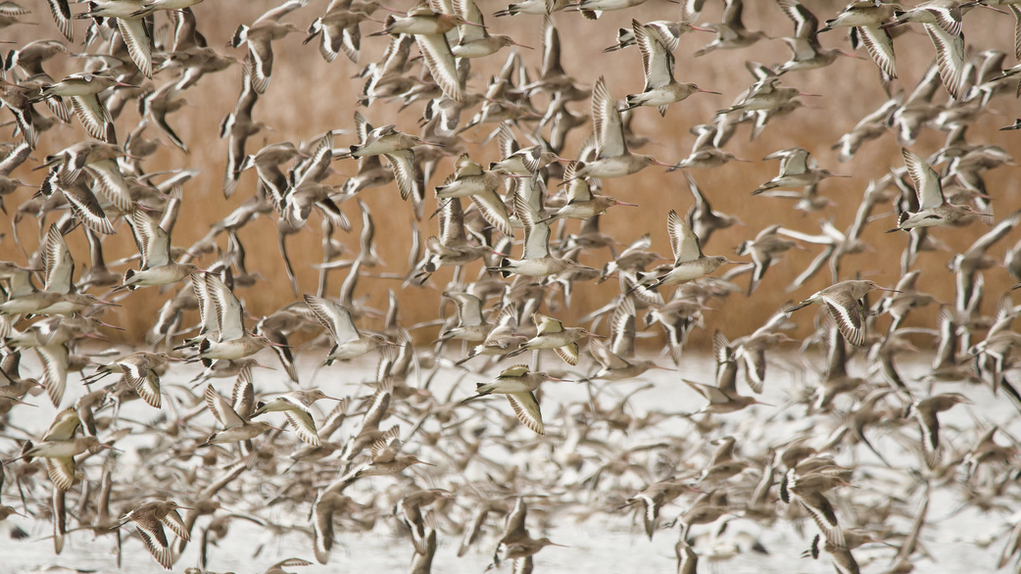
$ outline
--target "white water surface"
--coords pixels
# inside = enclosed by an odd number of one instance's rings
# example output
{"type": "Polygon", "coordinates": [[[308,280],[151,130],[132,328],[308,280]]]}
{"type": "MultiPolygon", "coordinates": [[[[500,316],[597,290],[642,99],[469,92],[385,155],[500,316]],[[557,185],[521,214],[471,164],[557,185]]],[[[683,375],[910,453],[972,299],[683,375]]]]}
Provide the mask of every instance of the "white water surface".
{"type": "MultiPolygon", "coordinates": [[[[563,470],[552,462],[563,454],[561,408],[589,400],[584,384],[545,383],[541,402],[551,447],[518,454],[484,438],[483,454],[533,476],[544,476],[557,498],[574,502],[557,510],[545,535],[568,548],[548,547],[535,556],[535,572],[675,572],[674,550],[678,529],[659,530],[650,542],[632,512],[609,507],[646,486],[632,478],[603,480],[595,491],[576,485],[596,468],[590,461],[579,471],[563,470]]],[[[916,572],[965,573],[993,571],[1006,538],[999,538],[1011,525],[1010,510],[1016,510],[1016,484],[998,499],[1007,509],[983,513],[968,505],[961,510],[961,488],[934,487],[921,543],[937,562],[922,557],[915,560],[916,572]]],[[[38,571],[52,565],[102,572],[165,573],[126,526],[122,569],[116,570],[113,536],[95,539],[89,530],[70,534],[60,556],[53,553],[50,521],[12,516],[0,525],[0,573],[38,571]],[[13,541],[2,531],[14,524],[32,534],[28,540],[13,541]]],[[[311,500],[295,505],[281,504],[264,513],[245,506],[258,503],[256,476],[233,482],[224,506],[232,511],[254,513],[288,527],[276,535],[246,520],[232,520],[228,537],[209,549],[209,572],[259,573],[283,558],[299,557],[314,561],[307,519],[311,500]]],[[[827,418],[806,417],[803,405],[780,410],[818,380],[815,374],[802,375],[800,356],[795,367],[781,361],[771,364],[761,401],[772,404],[718,417],[723,426],[706,437],[739,436],[737,454],[753,457],[806,431],[820,444],[831,429],[819,424],[827,418]]],[[[807,519],[801,534],[783,518],[766,527],[733,515],[717,550],[737,532],[755,536],[770,553],[741,552],[725,562],[711,563],[702,545],[699,572],[832,573],[833,567],[825,553],[816,561],[799,557],[819,530],[807,519]]],[[[354,533],[338,526],[333,554],[328,564],[286,568],[291,572],[407,572],[413,551],[409,538],[398,531],[383,498],[375,503],[381,514],[373,531],[354,533]]],[[[710,384],[714,367],[711,357],[688,354],[676,372],[652,370],[640,380],[615,383],[597,398],[606,409],[646,381],[655,387],[633,395],[628,411],[639,415],[652,411],[693,413],[706,402],[679,380],[679,376],[710,384]]],[[[947,439],[963,450],[991,423],[1016,436],[1021,436],[1021,417],[1005,396],[994,397],[988,387],[938,383],[935,392],[961,391],[974,401],[940,415],[947,439]]],[[[843,450],[836,460],[845,465],[862,464],[851,483],[865,485],[846,494],[860,504],[878,504],[888,495],[905,496],[906,473],[885,470],[874,455],[860,448],[843,450]]],[[[461,536],[441,532],[432,572],[481,574],[489,563],[503,520],[492,521],[481,541],[462,559],[456,556],[461,536]]],[[[152,421],[159,413],[137,400],[122,407],[123,424],[136,429],[130,437],[118,442],[118,476],[135,476],[135,485],[145,489],[146,474],[137,467],[137,448],[155,445],[157,438],[129,421],[152,421]]],[[[327,368],[316,375],[314,384],[333,396],[366,396],[373,391],[361,382],[373,380],[374,363],[363,361],[327,368]]],[[[678,417],[630,434],[612,433],[612,440],[622,448],[679,437],[697,443],[702,440],[688,419],[678,417]]],[[[446,368],[433,380],[430,390],[441,399],[456,382],[455,400],[468,395],[476,382],[488,381],[497,371],[482,375],[446,368]]],[[[39,408],[17,407],[10,423],[40,436],[56,412],[43,395],[27,399],[39,408]]],[[[895,466],[921,468],[919,457],[879,431],[868,436],[895,466]]],[[[897,549],[871,544],[853,552],[864,572],[884,572],[897,549]]],[[[345,491],[358,502],[369,503],[372,491],[394,490],[405,482],[393,477],[373,477],[345,491]]],[[[419,487],[446,487],[443,459],[424,447],[417,454],[439,465],[413,474],[419,487]],[[432,484],[421,476],[437,472],[432,484]]],[[[184,396],[174,385],[187,383],[198,371],[198,366],[174,364],[163,380],[165,395],[184,396]]],[[[254,369],[256,392],[281,392],[289,389],[280,370],[254,369]]],[[[178,572],[199,563],[199,532],[211,518],[200,517],[192,541],[173,569],[178,572]]],[[[510,415],[508,402],[497,396],[485,404],[493,422],[474,420],[466,424],[497,425],[499,412],[510,415]]],[[[689,508],[694,495],[684,495],[662,509],[663,523],[689,508]]],[[[65,407],[84,392],[75,373],[69,377],[65,407]]],[[[8,475],[2,502],[23,511],[8,475]]],[[[510,441],[532,441],[536,435],[519,425],[505,436],[510,441]]],[[[927,361],[902,366],[906,378],[924,375],[927,361]]],[[[712,450],[708,444],[692,460],[681,462],[697,470],[712,450]]],[[[306,360],[301,369],[301,381],[308,386],[315,364],[306,360]]],[[[692,527],[692,535],[707,534],[719,530],[720,523],[692,527]]],[[[543,366],[559,375],[578,376],[561,370],[562,363],[544,359],[543,366]]],[[[97,494],[100,464],[85,465],[97,494]]],[[[901,534],[911,527],[908,517],[888,520],[901,534]]],[[[214,386],[227,397],[234,379],[214,381],[214,386]]],[[[5,460],[18,449],[6,438],[0,445],[5,460]]],[[[213,418],[206,412],[191,423],[211,428],[213,418]]],[[[33,495],[39,496],[52,485],[42,476],[33,495]]],[[[541,536],[535,515],[529,514],[531,536],[541,536]]],[[[469,517],[473,499],[464,499],[460,519],[469,517]]],[[[917,424],[911,423],[901,433],[917,440],[917,424]]],[[[259,356],[262,364],[275,365],[275,357],[268,353],[259,356]]],[[[904,507],[917,507],[920,493],[902,503],[904,507]]],[[[68,494],[68,509],[77,504],[77,493],[68,494]]],[[[36,366],[26,359],[23,372],[34,373],[36,366]]],[[[272,415],[266,420],[282,426],[283,416],[272,415]]],[[[836,405],[847,409],[851,403],[843,396],[836,405]]],[[[337,433],[344,437],[357,417],[337,433]]],[[[22,438],[15,428],[8,428],[7,436],[22,438]]],[[[194,431],[180,441],[194,440],[200,432],[194,431]]],[[[412,425],[392,418],[384,424],[412,425]]],[[[115,491],[129,488],[115,479],[115,491]]],[[[200,464],[195,456],[181,466],[200,464]]],[[[414,438],[404,449],[415,452],[414,438]]],[[[498,571],[510,572],[510,564],[503,564],[498,571]]],[[[470,409],[458,409],[460,416],[470,415],[470,409]]],[[[287,474],[277,476],[272,482],[287,480],[287,474]]],[[[912,389],[924,390],[924,385],[911,383],[912,389]]],[[[321,413],[333,406],[322,404],[321,413]]]]}

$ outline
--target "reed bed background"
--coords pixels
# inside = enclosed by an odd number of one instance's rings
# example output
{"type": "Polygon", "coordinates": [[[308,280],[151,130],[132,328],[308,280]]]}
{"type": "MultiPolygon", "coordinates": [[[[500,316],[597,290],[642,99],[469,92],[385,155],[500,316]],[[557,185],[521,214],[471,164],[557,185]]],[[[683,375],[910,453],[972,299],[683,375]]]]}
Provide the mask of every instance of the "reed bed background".
{"type": "MultiPolygon", "coordinates": [[[[706,254],[734,256],[734,247],[774,222],[808,233],[819,233],[818,219],[831,219],[839,230],[849,227],[867,183],[904,164],[892,133],[864,145],[852,161],[840,165],[831,146],[847,131],[886,100],[876,66],[862,49],[857,59],[842,58],[828,68],[784,75],[783,83],[823,97],[803,99],[806,107],[772,122],[757,140],[749,141],[749,126],[742,126],[726,148],[751,163],[733,162],[717,169],[691,171],[717,210],[737,215],[747,224],[719,232],[703,247],[706,254]],[[759,161],[768,153],[790,147],[805,147],[825,168],[854,177],[827,179],[818,188],[837,205],[808,216],[792,210],[792,201],[750,196],[750,192],[778,173],[778,162],[759,161]]],[[[388,40],[365,37],[381,25],[366,21],[359,65],[341,56],[329,64],[320,57],[315,42],[302,46],[302,33],[274,42],[275,62],[271,86],[255,107],[254,118],[273,127],[248,140],[249,154],[265,143],[309,141],[332,129],[354,129],[353,113],[360,110],[375,126],[393,123],[403,131],[417,134],[422,102],[401,111],[399,102],[377,102],[367,109],[355,103],[365,81],[353,78],[364,65],[379,58],[388,40]]],[[[185,185],[181,215],[173,234],[174,245],[187,247],[206,234],[209,228],[255,192],[256,173],[245,172],[235,195],[225,200],[221,188],[227,142],[216,137],[219,122],[234,106],[241,82],[240,64],[204,78],[184,96],[189,105],[169,119],[192,153],[165,146],[143,164],[147,170],[196,169],[201,173],[185,185]]],[[[653,140],[639,151],[673,163],[687,156],[694,140],[690,127],[709,121],[753,81],[743,65],[750,59],[770,65],[788,60],[789,53],[780,39],[764,40],[745,50],[716,52],[694,59],[693,52],[713,37],[696,31],[683,36],[676,52],[675,77],[724,94],[698,94],[670,108],[664,119],[649,108],[637,109],[633,129],[653,140]]],[[[589,86],[605,74],[616,98],[643,90],[640,54],[634,48],[604,54],[602,50],[614,42],[617,28],[636,20],[677,19],[678,5],[658,0],[635,9],[606,13],[594,23],[571,11],[554,14],[561,36],[563,69],[589,86]]],[[[601,219],[602,230],[624,243],[651,232],[655,251],[670,257],[665,215],[672,208],[683,214],[693,204],[683,174],[654,166],[628,178],[606,181],[602,192],[640,205],[640,209],[617,207],[601,219]]],[[[771,268],[752,298],[739,293],[726,299],[727,311],[706,313],[706,330],[695,330],[689,345],[705,346],[716,328],[735,338],[756,328],[786,300],[799,300],[832,283],[826,269],[796,293],[784,290],[822,248],[806,244],[807,250],[792,250],[771,268]]],[[[265,280],[239,292],[250,314],[257,317],[295,301],[277,248],[275,217],[262,217],[240,231],[249,269],[259,272],[265,280]]],[[[392,184],[359,194],[375,217],[377,249],[388,266],[367,271],[406,273],[412,213],[392,184]]],[[[841,279],[852,278],[855,272],[891,287],[899,278],[899,258],[908,241],[907,233],[883,234],[896,223],[893,215],[869,225],[863,237],[871,250],[845,259],[841,279]]],[[[355,296],[368,296],[370,306],[385,310],[388,288],[397,291],[405,326],[433,318],[451,271],[444,267],[425,288],[402,287],[396,280],[362,277],[355,296]]],[[[239,23],[249,24],[279,2],[208,0],[194,8],[199,27],[211,46],[242,59],[248,48],[234,49],[224,46],[239,23]]],[[[954,281],[945,264],[989,228],[984,222],[962,229],[937,229],[933,234],[954,250],[922,253],[915,267],[922,270],[920,288],[944,302],[953,302],[954,281]]],[[[0,220],[0,258],[24,264],[38,244],[38,222],[31,216],[15,215],[18,205],[35,192],[24,187],[6,200],[11,217],[0,220]],[[12,226],[17,225],[24,253],[12,242],[12,226]]],[[[964,26],[969,51],[1013,50],[1013,19],[980,8],[966,15],[964,26]]],[[[148,288],[126,298],[107,320],[127,329],[110,336],[138,342],[169,293],[148,288]]],[[[1017,157],[1019,132],[999,132],[996,128],[1012,123],[1018,111],[1015,99],[998,96],[967,134],[969,142],[998,145],[1017,157]]],[[[536,50],[520,50],[529,66],[537,70],[541,58],[539,17],[491,17],[505,2],[478,1],[491,33],[508,34],[536,50]]],[[[895,41],[899,75],[893,90],[910,92],[935,54],[930,40],[914,29],[895,41]]],[[[288,239],[302,292],[314,294],[321,257],[319,215],[312,215],[305,231],[288,239]]],[[[793,26],[772,0],[748,0],[744,23],[775,38],[792,34],[793,26]]],[[[1021,206],[1015,166],[989,171],[986,179],[997,219],[1021,206]]],[[[555,311],[568,323],[605,303],[617,293],[616,281],[576,286],[571,308],[555,311]]],[[[28,4],[38,25],[8,27],[1,35],[15,47],[37,38],[60,38],[43,1],[28,4]]],[[[76,120],[44,133],[34,157],[38,160],[87,137],[76,120]]],[[[468,91],[481,93],[510,53],[506,51],[474,62],[468,91]]],[[[499,158],[496,142],[477,146],[495,124],[462,134],[473,158],[483,164],[499,158]]],[[[104,240],[108,262],[137,252],[128,227],[120,223],[117,235],[104,240]]],[[[285,19],[304,27],[326,10],[327,0],[314,0],[285,19]]],[[[925,157],[941,147],[945,134],[925,128],[912,149],[925,157]]],[[[89,258],[84,234],[78,229],[67,237],[79,271],[89,258]]],[[[81,60],[57,57],[46,66],[55,79],[82,69],[81,60]]],[[[1003,269],[986,271],[987,293],[1002,293],[1013,281],[1003,269]]],[[[349,235],[337,234],[356,253],[360,220],[354,201],[341,205],[355,226],[349,235]]],[[[836,14],[843,2],[803,0],[822,22],[836,14]]],[[[454,168],[451,156],[426,188],[426,214],[436,209],[432,190],[454,168]]],[[[354,159],[333,163],[336,173],[328,182],[340,184],[357,170],[354,159]]],[[[137,112],[129,108],[116,123],[121,143],[138,119],[137,112]]],[[[11,175],[37,185],[45,171],[28,172],[38,163],[30,162],[11,175]]],[[[563,155],[573,157],[592,124],[574,131],[563,155]]],[[[723,2],[708,1],[700,22],[719,22],[723,2]]],[[[823,45],[848,47],[844,32],[824,34],[823,45]]],[[[583,255],[582,263],[601,267],[609,254],[605,251],[583,255]]],[[[420,221],[423,238],[436,234],[437,220],[420,221]]],[[[1000,255],[1019,236],[1017,229],[991,252],[1000,255]]],[[[328,296],[335,297],[346,270],[333,275],[328,296]]],[[[935,305],[911,320],[932,324],[935,305]]],[[[811,322],[807,312],[798,319],[804,336],[811,322]]],[[[588,101],[570,105],[573,112],[588,113],[588,101]]],[[[402,0],[387,3],[393,8],[408,9],[413,3],[402,0]]],[[[356,143],[353,135],[336,138],[337,146],[356,143]]],[[[380,319],[365,317],[361,326],[378,328],[380,319]]],[[[476,262],[465,275],[471,280],[479,270],[476,262]]],[[[997,302],[988,296],[984,309],[988,312],[997,302]]],[[[945,101],[948,96],[941,88],[935,99],[945,101]]],[[[171,79],[157,74],[157,86],[171,79]]],[[[79,39],[85,26],[75,22],[79,39]]],[[[473,111],[462,114],[462,126],[473,111]]],[[[534,99],[544,107],[544,95],[534,99]]]]}

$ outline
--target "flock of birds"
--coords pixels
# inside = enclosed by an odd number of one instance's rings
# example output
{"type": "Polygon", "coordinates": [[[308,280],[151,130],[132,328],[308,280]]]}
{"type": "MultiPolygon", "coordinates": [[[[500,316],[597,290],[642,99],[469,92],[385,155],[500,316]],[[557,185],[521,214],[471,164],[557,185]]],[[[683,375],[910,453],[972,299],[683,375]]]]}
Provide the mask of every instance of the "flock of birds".
{"type": "MultiPolygon", "coordinates": [[[[227,46],[246,50],[236,106],[219,127],[228,149],[222,192],[248,198],[188,249],[173,244],[172,235],[193,171],[146,172],[144,162],[163,152],[150,127],[187,153],[173,126],[188,119],[183,98],[238,62],[208,42],[191,7],[203,0],[102,0],[74,13],[66,0],[46,0],[63,39],[43,38],[4,49],[0,97],[15,134],[0,161],[0,199],[19,197],[4,255],[26,259],[0,262],[2,346],[0,520],[51,521],[56,554],[70,536],[116,537],[118,554],[129,525],[159,565],[171,570],[191,538],[201,532],[201,573],[233,520],[246,519],[274,532],[306,531],[315,560],[326,565],[338,536],[388,527],[411,543],[412,573],[428,573],[440,539],[461,536],[459,556],[483,544],[494,546],[493,567],[512,560],[515,572],[531,572],[535,553],[555,543],[533,534],[570,515],[634,513],[647,536],[677,536],[678,573],[694,573],[700,558],[716,562],[762,546],[722,542],[727,524],[791,522],[815,537],[805,556],[827,554],[840,574],[860,571],[854,554],[867,546],[892,547],[886,572],[910,572],[924,558],[929,491],[946,491],[985,513],[1013,507],[1018,499],[1018,441],[994,424],[941,428],[940,414],[970,400],[958,387],[1021,405],[1021,395],[1011,379],[1021,341],[1012,324],[1020,309],[1003,293],[993,316],[983,315],[984,273],[1021,276],[1021,241],[997,258],[989,253],[1021,220],[982,179],[986,171],[1014,161],[1003,148],[965,140],[965,131],[995,103],[1017,97],[1021,67],[1003,69],[1004,51],[966,51],[962,21],[972,9],[1021,14],[1014,0],[930,0],[912,7],[858,0],[821,23],[800,0],[774,0],[793,25],[789,62],[747,65],[755,80],[732,104],[692,130],[698,141],[689,157],[673,165],[633,151],[649,141],[630,129],[641,107],[669,108],[707,89],[674,79],[675,58],[720,57],[769,38],[744,26],[741,0],[725,0],[722,22],[699,23],[704,0],[684,0],[678,21],[639,22],[618,16],[645,0],[524,0],[494,14],[533,19],[541,28],[541,68],[529,69],[510,36],[494,34],[473,0],[430,0],[403,13],[376,1],[335,0],[304,29],[289,19],[309,13],[308,0],[288,0],[238,29],[227,46]],[[736,248],[744,262],[702,253],[714,232],[742,222],[713,209],[692,174],[740,159],[724,148],[741,124],[751,124],[753,137],[801,107],[807,94],[785,84],[793,72],[827,67],[846,52],[822,47],[823,32],[841,29],[874,60],[885,89],[898,77],[893,42],[918,42],[903,32],[919,26],[933,43],[936,59],[911,92],[897,92],[838,141],[838,158],[847,162],[870,140],[893,136],[904,149],[885,177],[868,183],[852,227],[843,232],[824,220],[818,236],[772,224],[736,248]],[[784,305],[761,328],[732,341],[719,330],[712,336],[716,384],[674,376],[709,401],[702,408],[636,412],[624,387],[665,362],[635,352],[640,329],[660,325],[674,364],[705,313],[730,297],[752,296],[772,263],[807,243],[824,249],[790,287],[797,290],[828,265],[834,284],[797,304],[784,305]],[[390,42],[382,59],[365,65],[353,146],[337,147],[338,129],[306,142],[253,146],[253,137],[272,128],[257,119],[256,104],[272,86],[274,42],[303,31],[328,63],[342,54],[356,64],[370,23],[367,42],[390,42]],[[622,243],[600,231],[600,217],[623,218],[634,205],[602,194],[602,187],[655,164],[683,171],[694,202],[687,214],[666,215],[672,258],[654,254],[649,234],[622,243]],[[645,90],[625,96],[604,76],[587,85],[561,67],[558,22],[617,17],[623,26],[607,51],[632,50],[644,65],[645,90]],[[249,317],[240,295],[261,280],[247,267],[239,230],[258,217],[273,218],[295,302],[263,317],[249,317]],[[438,218],[439,233],[422,241],[416,223],[406,273],[372,274],[381,265],[372,215],[357,194],[393,183],[418,220],[438,218]],[[861,233],[887,202],[899,213],[890,231],[910,235],[897,285],[885,287],[840,268],[842,257],[868,250],[861,233]],[[376,311],[357,296],[359,279],[396,280],[404,290],[433,287],[441,267],[453,267],[438,319],[415,326],[402,323],[393,290],[388,311],[376,311]],[[144,336],[150,349],[123,354],[94,353],[118,300],[171,293],[144,336]],[[789,405],[760,402],[771,352],[787,341],[825,350],[826,364],[810,385],[788,384],[789,405]],[[296,342],[306,338],[306,352],[329,347],[319,380],[346,373],[340,362],[379,356],[376,376],[360,396],[333,397],[335,386],[299,380],[296,342]],[[921,290],[916,262],[942,249],[937,235],[964,233],[964,227],[984,229],[972,246],[947,262],[956,280],[955,300],[943,303],[921,290]],[[285,241],[319,219],[323,249],[316,295],[301,292],[285,241]],[[570,307],[575,283],[617,281],[619,294],[571,327],[555,316],[570,307]],[[421,136],[369,123],[374,101],[424,104],[421,136]],[[256,353],[274,351],[293,390],[271,397],[257,391],[256,353]],[[472,159],[461,133],[477,125],[491,127],[503,159],[486,166],[472,159]],[[894,359],[917,351],[918,340],[935,341],[936,359],[920,383],[902,377],[894,359]],[[540,400],[549,380],[585,384],[589,399],[553,411],[540,400]],[[47,398],[59,411],[44,435],[20,428],[9,417],[47,398]],[[507,61],[481,94],[468,88],[473,60],[504,55],[507,61]],[[107,267],[103,239],[117,232],[133,233],[139,254],[107,267]],[[47,130],[77,121],[89,137],[61,150],[47,148],[47,130]],[[799,342],[788,335],[799,308],[823,306],[813,335],[799,342]],[[926,158],[911,149],[923,126],[948,132],[946,146],[926,158]],[[712,32],[716,37],[693,55],[674,54],[683,33],[712,32]],[[51,58],[80,58],[82,71],[54,80],[43,68],[51,58]],[[334,233],[351,230],[350,213],[361,219],[360,249],[352,255],[334,233]],[[76,275],[69,239],[87,240],[92,261],[76,275]],[[936,325],[905,326],[913,309],[939,305],[936,325]],[[761,430],[785,415],[803,426],[778,440],[761,430]],[[122,416],[120,406],[139,398],[153,412],[149,423],[122,416]],[[30,254],[17,224],[38,222],[38,249],[30,254]],[[79,373],[86,390],[70,404],[63,399],[70,374],[79,373]],[[565,159],[568,133],[592,130],[572,159],[565,159]],[[333,164],[357,159],[357,174],[338,184],[333,164]],[[117,121],[132,99],[142,120],[134,127],[117,121]],[[179,378],[184,360],[204,367],[191,383],[179,378]],[[485,379],[471,392],[437,380],[485,379]],[[287,525],[266,515],[276,507],[294,508],[287,525]],[[17,180],[31,169],[47,170],[37,186],[17,180]],[[378,333],[357,327],[364,317],[384,319],[378,333]],[[440,328],[436,342],[412,335],[425,327],[440,328]],[[327,280],[347,270],[338,295],[327,280]],[[20,362],[30,349],[38,358],[38,370],[20,362]],[[750,407],[760,418],[727,417],[750,407]],[[324,418],[317,401],[337,401],[324,418]],[[480,399],[507,396],[510,408],[480,399]],[[588,101],[590,116],[567,108],[588,101]],[[602,268],[585,264],[608,252],[602,268]],[[752,395],[737,390],[740,372],[752,395]],[[907,516],[909,531],[890,525],[907,516]],[[70,44],[84,31],[82,52],[70,44]]],[[[814,213],[833,204],[815,190],[831,173],[798,148],[775,151],[780,173],[753,194],[794,198],[798,210],[814,213]]],[[[0,30],[26,25],[42,11],[20,0],[0,2],[0,30]]],[[[1010,530],[998,567],[1004,567],[1021,548],[1021,525],[1010,530]]],[[[273,566],[268,573],[311,563],[296,557],[273,566]]]]}

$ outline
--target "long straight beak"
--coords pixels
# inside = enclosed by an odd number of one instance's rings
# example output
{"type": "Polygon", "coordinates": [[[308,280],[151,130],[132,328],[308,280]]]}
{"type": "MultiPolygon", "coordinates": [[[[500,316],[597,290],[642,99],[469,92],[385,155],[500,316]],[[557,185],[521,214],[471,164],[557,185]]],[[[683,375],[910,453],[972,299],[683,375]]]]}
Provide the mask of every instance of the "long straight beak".
{"type": "Polygon", "coordinates": [[[113,325],[105,322],[101,320],[98,321],[100,325],[105,327],[117,330],[125,330],[125,328],[123,327],[113,325]]]}
{"type": "Polygon", "coordinates": [[[654,164],[657,165],[665,167],[674,167],[674,164],[672,164],[664,162],[658,160],[654,160],[654,164]]]}
{"type": "Polygon", "coordinates": [[[714,91],[698,88],[697,91],[699,92],[712,94],[721,95],[723,93],[714,91]]]}
{"type": "Polygon", "coordinates": [[[634,207],[639,207],[639,205],[637,204],[619,201],[615,201],[614,204],[615,205],[627,206],[634,207]]]}
{"type": "Polygon", "coordinates": [[[990,10],[1003,14],[1007,14],[1008,13],[998,9],[984,3],[978,3],[977,6],[989,9],[990,10]]]}
{"type": "Polygon", "coordinates": [[[822,95],[821,94],[817,94],[798,92],[798,93],[799,96],[816,97],[822,97],[822,95]]]}

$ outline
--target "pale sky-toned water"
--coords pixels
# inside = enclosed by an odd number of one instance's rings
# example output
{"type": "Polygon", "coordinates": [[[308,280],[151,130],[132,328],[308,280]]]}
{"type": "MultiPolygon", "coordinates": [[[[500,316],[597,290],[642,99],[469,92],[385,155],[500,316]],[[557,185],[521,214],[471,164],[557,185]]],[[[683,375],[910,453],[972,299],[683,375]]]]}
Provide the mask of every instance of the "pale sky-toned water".
{"type": "MultiPolygon", "coordinates": [[[[561,449],[536,449],[524,458],[484,439],[482,454],[509,464],[518,464],[527,473],[558,477],[554,495],[577,502],[558,511],[546,535],[569,548],[546,548],[535,559],[535,572],[674,572],[677,528],[657,531],[651,543],[629,511],[596,514],[579,522],[591,510],[606,510],[611,480],[602,481],[598,492],[566,487],[591,474],[595,466],[589,462],[578,472],[553,465],[561,449]],[[549,452],[544,461],[536,453],[549,452]]],[[[938,561],[916,560],[916,571],[954,573],[993,571],[1006,538],[981,547],[1008,527],[1008,512],[980,513],[970,507],[952,516],[962,502],[960,489],[934,488],[922,542],[938,561]]],[[[720,418],[724,426],[711,436],[736,435],[739,455],[749,457],[807,430],[820,443],[829,431],[797,405],[772,418],[802,384],[815,385],[815,376],[780,363],[771,365],[762,401],[777,406],[760,406],[720,418]]],[[[13,516],[6,521],[32,533],[27,541],[0,540],[0,572],[26,572],[50,564],[107,572],[116,571],[112,536],[96,539],[87,531],[71,534],[61,555],[53,555],[50,522],[13,516]]],[[[743,531],[757,538],[770,554],[741,553],[718,567],[724,572],[833,572],[826,554],[817,561],[799,558],[819,530],[806,520],[803,535],[783,519],[766,528],[741,517],[731,517],[724,539],[743,531]]],[[[409,539],[398,535],[385,503],[377,502],[383,516],[371,533],[351,533],[338,528],[335,548],[329,564],[287,569],[296,572],[406,572],[413,552],[409,539]]],[[[299,557],[314,561],[311,536],[296,530],[276,537],[251,522],[235,519],[225,540],[210,548],[208,568],[213,572],[261,572],[282,558],[299,557]]],[[[975,420],[1000,426],[1015,436],[1021,435],[1018,413],[1005,397],[994,398],[988,388],[938,384],[936,392],[963,390],[975,403],[957,407],[939,417],[956,448],[966,448],[979,433],[975,420]]],[[[654,371],[642,378],[656,386],[632,397],[633,412],[694,412],[706,402],[677,380],[679,376],[703,382],[712,382],[711,358],[688,354],[678,372],[654,371]]],[[[434,573],[482,573],[489,563],[500,527],[488,529],[485,537],[463,559],[456,556],[461,536],[440,532],[434,573]]],[[[861,503],[881,501],[884,495],[905,496],[903,488],[858,477],[865,473],[906,483],[905,473],[882,469],[875,457],[861,448],[856,451],[862,466],[851,481],[862,488],[843,488],[841,494],[861,503]]],[[[325,369],[316,376],[316,384],[332,395],[363,395],[372,392],[359,383],[373,378],[371,362],[325,369]]],[[[561,433],[559,406],[588,400],[584,385],[546,383],[541,401],[549,436],[561,433]]],[[[619,446],[647,444],[673,436],[699,440],[687,419],[677,418],[628,436],[614,433],[619,446]]],[[[41,396],[31,401],[40,408],[16,408],[11,423],[42,434],[55,412],[41,396]]],[[[163,572],[136,537],[129,538],[125,529],[123,572],[163,572]]],[[[885,434],[868,435],[893,465],[919,468],[919,459],[885,434]]],[[[864,572],[883,572],[897,550],[877,545],[854,551],[864,572]]],[[[307,531],[309,502],[288,508],[280,504],[263,516],[307,531]]],[[[385,490],[399,484],[394,477],[375,477],[347,491],[357,502],[369,501],[369,490],[385,490]]],[[[280,371],[255,369],[257,393],[286,390],[280,371]]],[[[198,533],[210,518],[202,517],[193,533],[193,541],[175,565],[175,572],[198,564],[198,533]]],[[[136,435],[117,444],[125,451],[118,463],[125,468],[136,456],[133,449],[152,443],[152,437],[136,435]]],[[[136,400],[121,411],[125,420],[150,421],[158,413],[136,400]]],[[[189,381],[196,371],[193,366],[174,365],[163,384],[189,381]]],[[[622,382],[600,397],[604,406],[615,404],[617,396],[641,385],[637,382],[622,382]]],[[[430,389],[441,398],[460,374],[444,370],[430,389]]],[[[664,522],[687,509],[694,498],[688,494],[663,508],[664,522]]],[[[467,396],[474,383],[491,377],[468,373],[454,397],[467,396]]],[[[622,496],[629,496],[645,485],[627,478],[618,485],[622,496]]],[[[65,405],[83,393],[76,375],[71,375],[65,405]]],[[[259,487],[254,476],[237,481],[229,490],[251,491],[259,487]]],[[[506,436],[513,444],[536,436],[520,426],[506,436]]],[[[238,512],[256,499],[243,497],[224,506],[238,512]]],[[[496,397],[486,407],[509,414],[509,405],[496,397]]],[[[911,526],[907,518],[892,518],[889,522],[901,533],[911,526]]],[[[9,483],[2,502],[21,508],[9,483]]],[[[691,528],[695,535],[719,530],[719,523],[691,528]]],[[[232,379],[214,382],[221,393],[228,394],[232,379]]],[[[836,458],[842,464],[854,463],[850,448],[836,458]]],[[[924,374],[924,363],[906,369],[908,376],[924,374]]],[[[714,566],[703,556],[698,572],[711,572],[714,566]]],[[[906,426],[902,434],[917,440],[917,427],[906,426]]],[[[207,412],[194,420],[197,425],[212,424],[207,412]]],[[[423,458],[442,464],[428,449],[422,449],[423,458]]],[[[98,464],[88,468],[90,479],[98,480],[98,464]]],[[[312,364],[302,369],[302,381],[308,383],[312,364]]],[[[904,507],[916,508],[918,497],[904,501],[904,507]]],[[[264,364],[275,364],[271,354],[260,357],[264,364]]],[[[14,451],[9,441],[3,441],[3,453],[14,451]]],[[[272,424],[283,424],[283,418],[268,418],[272,424]]],[[[75,494],[69,496],[69,508],[78,501],[75,494]]],[[[561,365],[544,361],[551,371],[561,365]]],[[[473,503],[465,499],[466,517],[473,503]]],[[[529,517],[533,537],[539,533],[529,517]]],[[[442,475],[434,486],[444,487],[442,475]]],[[[405,450],[415,450],[413,439],[405,450]]]]}

